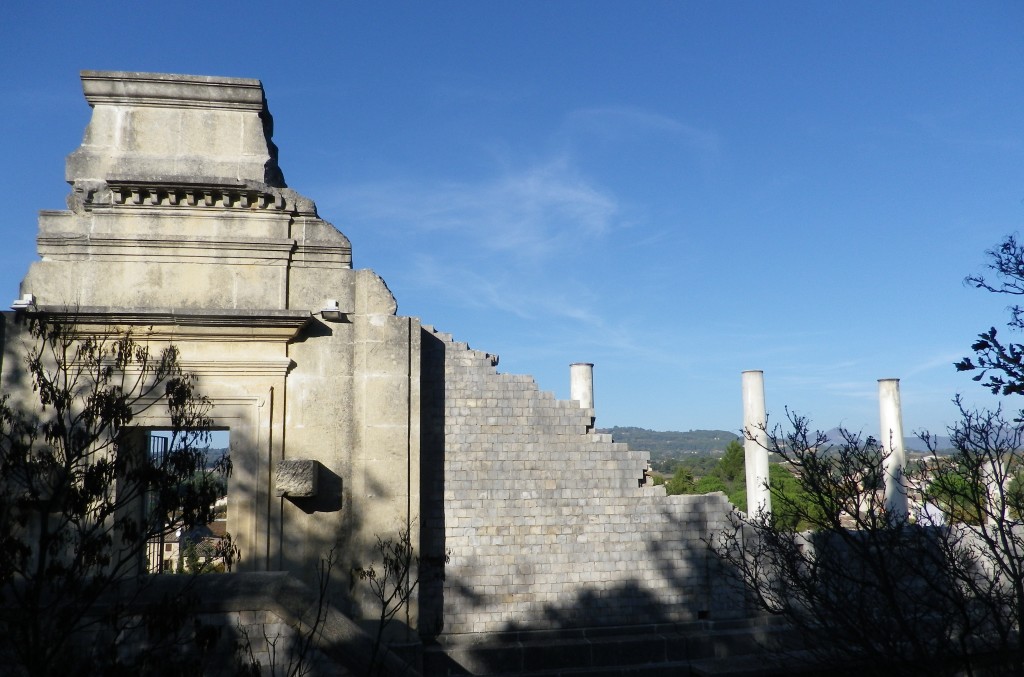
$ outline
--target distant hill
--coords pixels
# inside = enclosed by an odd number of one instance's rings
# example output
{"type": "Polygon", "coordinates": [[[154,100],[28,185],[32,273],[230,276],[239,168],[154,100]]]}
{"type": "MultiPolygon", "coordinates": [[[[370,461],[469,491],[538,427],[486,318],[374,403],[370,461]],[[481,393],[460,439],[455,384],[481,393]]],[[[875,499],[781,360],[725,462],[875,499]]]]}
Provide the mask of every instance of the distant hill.
{"type": "Polygon", "coordinates": [[[739,436],[735,433],[720,430],[658,431],[635,427],[614,427],[597,430],[598,432],[611,434],[614,441],[627,443],[633,449],[651,452],[652,460],[663,458],[681,458],[688,455],[721,455],[730,441],[738,440],[739,436]]]}
{"type": "MultiPolygon", "coordinates": [[[[628,443],[631,449],[650,452],[653,468],[667,472],[679,461],[696,456],[720,456],[729,442],[741,439],[737,433],[719,430],[659,431],[636,427],[613,427],[598,429],[598,432],[611,434],[614,441],[628,443]]],[[[917,437],[906,437],[905,448],[909,451],[924,452],[924,444],[917,437]]],[[[841,443],[838,427],[825,432],[831,444],[841,443]]],[[[949,453],[949,439],[945,437],[938,437],[939,454],[949,453]]]]}
{"type": "Polygon", "coordinates": [[[207,469],[213,468],[218,463],[226,456],[230,453],[228,448],[220,448],[208,447],[206,450],[206,454],[205,465],[207,469]]]}
{"type": "MultiPolygon", "coordinates": [[[[911,451],[923,453],[929,451],[924,443],[918,436],[904,436],[904,447],[907,451],[911,451]]],[[[953,452],[951,442],[949,436],[935,436],[931,442],[937,447],[937,454],[948,454],[953,452]]],[[[824,432],[830,444],[841,444],[843,440],[839,428],[834,428],[824,432]]],[[[861,434],[861,440],[863,441],[867,439],[867,434],[861,434]]]]}

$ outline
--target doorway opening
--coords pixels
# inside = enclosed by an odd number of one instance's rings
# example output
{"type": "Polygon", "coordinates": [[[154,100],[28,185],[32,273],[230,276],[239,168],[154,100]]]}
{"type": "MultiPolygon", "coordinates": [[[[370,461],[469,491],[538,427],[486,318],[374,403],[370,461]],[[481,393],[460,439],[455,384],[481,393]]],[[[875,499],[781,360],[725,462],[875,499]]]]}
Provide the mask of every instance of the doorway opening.
{"type": "MultiPolygon", "coordinates": [[[[144,432],[148,463],[155,467],[171,467],[173,459],[168,456],[182,453],[182,444],[188,444],[190,450],[198,455],[191,477],[181,477],[180,481],[190,483],[193,489],[201,483],[210,503],[200,506],[201,522],[188,528],[172,514],[160,519],[154,534],[147,540],[146,557],[146,570],[150,573],[217,573],[230,571],[232,560],[230,538],[227,533],[228,506],[228,475],[221,470],[230,457],[230,431],[226,429],[181,432],[168,429],[149,429],[144,432]],[[183,442],[183,435],[188,437],[187,442],[183,442]]],[[[159,509],[159,497],[152,491],[147,493],[145,500],[147,517],[152,517],[159,509]]]]}

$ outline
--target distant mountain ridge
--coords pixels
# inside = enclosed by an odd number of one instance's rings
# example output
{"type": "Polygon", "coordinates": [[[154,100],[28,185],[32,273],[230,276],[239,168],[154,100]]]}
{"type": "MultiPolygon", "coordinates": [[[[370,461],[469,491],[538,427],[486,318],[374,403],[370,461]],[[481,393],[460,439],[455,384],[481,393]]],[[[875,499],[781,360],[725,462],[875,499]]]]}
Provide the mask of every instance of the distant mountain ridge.
{"type": "MultiPolygon", "coordinates": [[[[918,436],[904,436],[904,448],[909,451],[925,453],[929,451],[926,444],[918,436]]],[[[952,452],[950,437],[937,435],[932,437],[932,442],[936,447],[939,454],[952,452]]],[[[842,443],[843,439],[839,428],[832,428],[824,433],[830,444],[837,445],[842,443]]],[[[861,434],[860,437],[863,442],[869,435],[861,434]]]]}
{"type": "Polygon", "coordinates": [[[667,457],[680,458],[685,455],[720,455],[730,441],[740,439],[737,433],[719,430],[658,431],[635,427],[617,427],[599,429],[598,432],[611,434],[614,441],[627,443],[631,448],[650,452],[653,459],[667,457]]]}
{"type": "MultiPolygon", "coordinates": [[[[730,441],[742,439],[737,433],[720,430],[660,431],[636,427],[616,427],[602,428],[597,432],[611,434],[614,441],[627,443],[632,449],[650,452],[652,461],[671,459],[681,459],[687,456],[700,455],[716,456],[721,454],[730,441]]],[[[926,448],[923,442],[916,436],[904,437],[905,448],[909,451],[925,452],[926,448]]],[[[837,445],[843,441],[838,427],[824,432],[830,444],[837,445]]],[[[938,435],[934,440],[938,447],[940,453],[949,451],[950,441],[948,437],[938,435]]],[[[868,435],[862,435],[860,439],[865,440],[868,435]]]]}

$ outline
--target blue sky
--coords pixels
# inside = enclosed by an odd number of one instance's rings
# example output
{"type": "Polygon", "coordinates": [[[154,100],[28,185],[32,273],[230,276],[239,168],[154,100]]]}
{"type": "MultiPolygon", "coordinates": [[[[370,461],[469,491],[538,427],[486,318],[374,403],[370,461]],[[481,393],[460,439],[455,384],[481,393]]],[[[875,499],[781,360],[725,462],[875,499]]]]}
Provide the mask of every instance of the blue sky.
{"type": "Polygon", "coordinates": [[[80,69],[131,70],[260,78],[266,88],[287,183],[316,201],[321,215],[352,238],[355,266],[380,272],[398,299],[399,309],[500,357],[500,370],[534,375],[542,387],[566,398],[570,362],[594,361],[598,423],[678,430],[741,427],[740,372],[764,369],[769,413],[777,421],[787,405],[825,429],[840,423],[871,434],[878,428],[877,378],[901,377],[905,428],[941,430],[955,419],[950,400],[957,391],[979,406],[990,403],[980,388],[951,367],[979,331],[1004,320],[1006,300],[963,287],[963,277],[982,268],[985,250],[1024,224],[1024,9],[1021,3],[641,2],[532,2],[330,3],[180,2],[172,7],[16,0],[0,21],[4,161],[0,169],[4,246],[0,252],[0,294],[13,299],[34,251],[36,211],[64,205],[63,160],[80,142],[89,114],[77,77],[80,69]]]}

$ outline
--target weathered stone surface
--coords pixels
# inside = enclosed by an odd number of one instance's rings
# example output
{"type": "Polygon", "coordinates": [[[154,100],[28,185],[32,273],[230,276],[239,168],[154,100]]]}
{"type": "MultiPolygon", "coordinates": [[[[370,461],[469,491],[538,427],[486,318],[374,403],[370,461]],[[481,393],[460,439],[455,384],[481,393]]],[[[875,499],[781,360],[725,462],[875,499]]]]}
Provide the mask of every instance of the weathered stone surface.
{"type": "MultiPolygon", "coordinates": [[[[374,563],[376,538],[393,538],[406,529],[421,560],[419,595],[407,619],[424,635],[470,633],[724,618],[741,610],[738,597],[700,539],[727,524],[728,504],[724,496],[675,497],[643,484],[648,457],[592,431],[594,409],[540,391],[530,376],[497,373],[496,357],[421,326],[417,318],[397,316],[397,303],[384,281],[370,270],[355,271],[349,239],[318,216],[314,202],[286,187],[277,165],[263,89],[257,80],[86,71],[82,82],[93,113],[81,147],[68,157],[69,209],[41,213],[37,260],[23,280],[21,294],[31,294],[45,312],[69,312],[89,328],[129,327],[156,349],[172,341],[210,402],[214,426],[230,429],[233,470],[229,488],[228,530],[242,551],[242,570],[285,570],[309,582],[318,561],[334,547],[337,572],[374,563]],[[319,313],[327,299],[337,299],[346,321],[325,323],[319,313]],[[436,569],[450,555],[445,577],[436,569]]],[[[6,334],[0,379],[3,393],[30,398],[13,331],[6,334]]],[[[380,603],[362,586],[352,592],[339,576],[332,593],[354,617],[376,618],[380,603]]],[[[135,419],[138,426],[157,428],[169,425],[153,409],[135,419]]]]}
{"type": "Polygon", "coordinates": [[[69,182],[99,183],[120,180],[185,183],[212,183],[239,187],[247,182],[284,187],[283,175],[277,165],[276,150],[269,141],[272,131],[272,121],[266,108],[261,82],[250,79],[121,72],[83,71],[81,76],[86,99],[94,111],[81,147],[69,156],[65,173],[69,182]]]}
{"type": "Polygon", "coordinates": [[[663,489],[642,484],[649,455],[612,442],[610,436],[589,433],[593,410],[540,391],[530,377],[497,373],[486,354],[425,328],[423,341],[424,409],[437,417],[422,445],[423,475],[440,495],[425,492],[423,546],[428,555],[450,554],[445,583],[426,587],[421,600],[422,618],[429,619],[436,613],[431,605],[443,605],[444,633],[461,634],[690,621],[733,617],[743,612],[742,597],[701,539],[726,526],[731,506],[722,493],[699,496],[666,496],[663,489]]]}
{"type": "Polygon", "coordinates": [[[280,497],[301,498],[312,498],[317,496],[318,486],[319,462],[312,460],[288,459],[276,462],[275,471],[275,495],[280,497]]]}
{"type": "MultiPolygon", "coordinates": [[[[45,312],[70,312],[78,321],[96,329],[129,328],[155,350],[173,341],[185,367],[198,377],[198,389],[212,400],[214,425],[230,430],[233,473],[229,481],[228,530],[242,552],[242,570],[288,570],[309,581],[316,564],[336,543],[344,554],[343,569],[368,560],[362,548],[418,519],[419,325],[415,319],[395,317],[396,301],[381,279],[370,271],[352,271],[351,244],[346,236],[318,216],[314,202],[286,186],[277,163],[269,112],[259,80],[197,76],[85,71],[82,75],[85,97],[94,110],[80,147],[69,155],[65,174],[72,187],[67,210],[42,212],[39,224],[38,259],[21,284],[45,312]],[[275,484],[276,463],[288,457],[316,462],[320,472],[290,486],[275,484]],[[344,323],[322,323],[318,314],[326,299],[336,299],[349,312],[344,323]],[[293,501],[273,500],[282,486],[293,501]],[[313,477],[318,478],[317,496],[309,496],[313,477]]],[[[17,393],[20,358],[15,354],[2,362],[3,392],[17,393]]],[[[136,420],[141,427],[167,427],[155,409],[136,420]]],[[[338,582],[338,599],[348,598],[347,587],[338,582]]]]}

